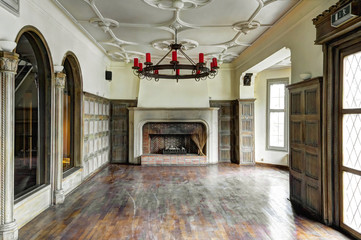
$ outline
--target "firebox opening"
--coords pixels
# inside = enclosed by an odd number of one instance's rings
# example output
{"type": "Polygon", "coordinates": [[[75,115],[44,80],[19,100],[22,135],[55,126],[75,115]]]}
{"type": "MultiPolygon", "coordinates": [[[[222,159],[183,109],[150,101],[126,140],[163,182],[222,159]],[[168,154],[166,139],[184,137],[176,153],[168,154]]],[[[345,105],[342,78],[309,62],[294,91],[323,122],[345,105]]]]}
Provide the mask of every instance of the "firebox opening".
{"type": "Polygon", "coordinates": [[[143,154],[164,154],[193,155],[199,155],[206,156],[206,149],[207,133],[204,124],[197,122],[151,122],[143,125],[143,154]]]}
{"type": "Polygon", "coordinates": [[[151,154],[198,154],[198,149],[196,145],[191,139],[191,135],[187,134],[171,134],[173,135],[166,134],[162,135],[156,134],[151,134],[150,137],[150,144],[151,144],[150,148],[151,154]]]}

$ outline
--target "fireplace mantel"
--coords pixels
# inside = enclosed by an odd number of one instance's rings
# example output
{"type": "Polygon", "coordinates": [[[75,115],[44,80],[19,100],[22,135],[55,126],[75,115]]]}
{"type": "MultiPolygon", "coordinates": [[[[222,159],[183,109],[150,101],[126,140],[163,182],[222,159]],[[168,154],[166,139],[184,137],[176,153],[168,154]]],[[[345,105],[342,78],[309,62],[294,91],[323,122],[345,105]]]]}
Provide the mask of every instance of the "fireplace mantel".
{"type": "Polygon", "coordinates": [[[129,108],[129,163],[134,164],[141,164],[141,157],[143,154],[143,145],[142,141],[143,137],[143,125],[149,122],[201,122],[206,126],[207,136],[207,142],[206,146],[207,150],[207,164],[213,164],[218,163],[218,112],[219,108],[147,108],[143,108],[131,107],[133,108],[129,108]]]}

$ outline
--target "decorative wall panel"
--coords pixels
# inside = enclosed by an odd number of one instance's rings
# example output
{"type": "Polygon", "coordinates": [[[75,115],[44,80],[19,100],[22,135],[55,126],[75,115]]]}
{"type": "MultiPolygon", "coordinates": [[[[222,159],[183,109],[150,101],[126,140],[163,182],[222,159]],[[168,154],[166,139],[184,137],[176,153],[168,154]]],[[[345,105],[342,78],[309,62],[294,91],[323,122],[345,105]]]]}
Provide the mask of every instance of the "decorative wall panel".
{"type": "Polygon", "coordinates": [[[235,140],[236,142],[235,121],[236,105],[239,102],[233,101],[210,101],[210,107],[219,107],[218,116],[218,120],[219,128],[218,126],[219,147],[218,145],[219,151],[219,162],[237,162],[236,160],[235,140]]]}
{"type": "Polygon", "coordinates": [[[112,140],[111,147],[111,163],[128,163],[129,149],[129,112],[128,107],[133,107],[137,106],[137,100],[111,100],[111,142],[112,140]]]}
{"type": "Polygon", "coordinates": [[[239,121],[239,127],[240,151],[240,155],[239,164],[255,164],[255,156],[254,137],[255,133],[254,122],[254,103],[255,99],[242,99],[238,100],[239,104],[239,114],[240,112],[239,121]]]}
{"type": "Polygon", "coordinates": [[[83,102],[84,100],[84,132],[83,159],[84,175],[86,176],[94,172],[100,167],[105,164],[109,162],[110,146],[110,131],[109,127],[110,115],[110,104],[109,100],[88,93],[84,93],[83,102]]]}

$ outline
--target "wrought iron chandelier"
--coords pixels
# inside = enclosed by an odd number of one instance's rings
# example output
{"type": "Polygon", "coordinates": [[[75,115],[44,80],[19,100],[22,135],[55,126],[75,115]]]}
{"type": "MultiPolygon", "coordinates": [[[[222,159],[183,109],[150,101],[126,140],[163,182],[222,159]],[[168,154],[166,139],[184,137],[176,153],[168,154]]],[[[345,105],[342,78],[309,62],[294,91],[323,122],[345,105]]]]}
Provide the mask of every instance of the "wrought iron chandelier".
{"type": "Polygon", "coordinates": [[[217,58],[213,58],[209,68],[207,67],[205,62],[203,53],[199,53],[199,62],[195,63],[183,50],[184,49],[182,45],[177,43],[177,30],[175,30],[175,43],[169,45],[169,51],[158,63],[154,65],[151,61],[151,54],[146,52],[146,61],[144,64],[140,63],[138,58],[134,58],[133,73],[141,79],[146,79],[150,81],[154,79],[157,83],[161,79],[175,79],[177,82],[181,79],[195,79],[197,82],[201,80],[205,80],[208,78],[213,79],[218,73],[219,66],[218,68],[217,58]],[[181,64],[178,60],[178,52],[182,54],[191,64],[181,64]],[[162,62],[172,51],[172,61],[168,64],[161,64],[162,62]],[[181,70],[188,70],[189,73],[181,74],[181,70]],[[161,72],[168,69],[168,73],[161,72]],[[169,74],[169,70],[171,70],[173,74],[169,74]]]}

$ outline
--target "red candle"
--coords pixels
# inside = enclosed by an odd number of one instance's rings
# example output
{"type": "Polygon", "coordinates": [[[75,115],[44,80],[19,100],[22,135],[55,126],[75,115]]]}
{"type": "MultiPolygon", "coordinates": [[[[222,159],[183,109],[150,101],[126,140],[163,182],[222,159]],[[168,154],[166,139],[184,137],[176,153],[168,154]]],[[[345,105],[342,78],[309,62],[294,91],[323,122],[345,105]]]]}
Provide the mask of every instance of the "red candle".
{"type": "Polygon", "coordinates": [[[159,74],[159,70],[155,70],[154,73],[155,74],[159,74]]]}
{"type": "Polygon", "coordinates": [[[139,63],[139,71],[142,71],[143,69],[143,64],[141,63],[139,63]]]}
{"type": "Polygon", "coordinates": [[[176,69],[176,75],[180,75],[180,69],[176,69]]]}
{"type": "Polygon", "coordinates": [[[217,60],[217,58],[213,58],[213,65],[214,67],[218,67],[217,60]]]}
{"type": "Polygon", "coordinates": [[[172,61],[177,61],[177,51],[173,51],[172,54],[172,61]]]}
{"type": "Polygon", "coordinates": [[[138,58],[134,58],[134,67],[139,67],[139,59],[138,58]]]}
{"type": "Polygon", "coordinates": [[[146,62],[151,62],[151,54],[150,53],[146,53],[146,62]]]}
{"type": "Polygon", "coordinates": [[[213,70],[214,64],[214,62],[211,62],[210,65],[211,70],[213,70]]]}
{"type": "Polygon", "coordinates": [[[203,53],[199,53],[199,63],[204,63],[204,54],[203,53]]]}

